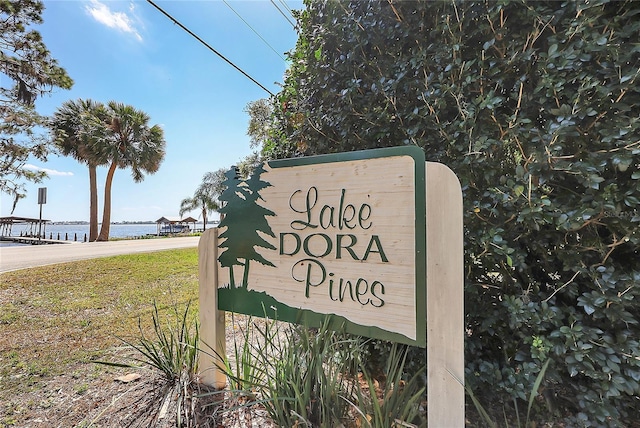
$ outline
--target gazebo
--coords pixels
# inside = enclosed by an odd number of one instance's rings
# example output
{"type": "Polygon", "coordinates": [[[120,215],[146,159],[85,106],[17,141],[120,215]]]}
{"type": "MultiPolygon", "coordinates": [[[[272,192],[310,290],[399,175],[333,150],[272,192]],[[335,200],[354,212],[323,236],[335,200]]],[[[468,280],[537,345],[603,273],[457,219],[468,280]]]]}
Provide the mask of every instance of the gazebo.
{"type": "Polygon", "coordinates": [[[157,235],[164,235],[180,233],[187,233],[195,230],[197,220],[195,218],[191,217],[182,218],[178,217],[166,217],[164,216],[157,220],[156,219],[157,227],[157,235]],[[188,225],[193,222],[193,229],[188,225]]]}

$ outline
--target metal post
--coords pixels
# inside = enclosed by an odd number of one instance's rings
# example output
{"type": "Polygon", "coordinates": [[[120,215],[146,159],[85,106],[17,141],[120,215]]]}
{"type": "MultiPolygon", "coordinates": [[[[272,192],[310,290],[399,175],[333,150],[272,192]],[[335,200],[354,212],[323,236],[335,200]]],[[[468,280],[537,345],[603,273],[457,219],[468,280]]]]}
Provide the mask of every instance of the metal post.
{"type": "Polygon", "coordinates": [[[38,240],[40,240],[42,235],[42,205],[46,203],[47,189],[48,188],[44,187],[38,189],[38,203],[40,206],[40,213],[38,225],[38,240]]]}
{"type": "Polygon", "coordinates": [[[41,238],[42,220],[42,204],[40,204],[40,211],[38,227],[38,240],[42,239],[41,238]]]}

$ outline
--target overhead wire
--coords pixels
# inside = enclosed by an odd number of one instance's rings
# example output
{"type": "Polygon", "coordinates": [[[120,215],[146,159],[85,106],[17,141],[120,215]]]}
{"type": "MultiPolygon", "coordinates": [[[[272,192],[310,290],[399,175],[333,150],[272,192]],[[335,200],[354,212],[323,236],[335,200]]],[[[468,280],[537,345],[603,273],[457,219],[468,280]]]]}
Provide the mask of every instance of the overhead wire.
{"type": "Polygon", "coordinates": [[[271,91],[261,84],[247,73],[224,56],[202,39],[194,33],[172,16],[157,5],[151,0],[146,0],[159,11],[182,29],[197,40],[211,51],[230,65],[262,89],[268,93],[272,96],[275,96],[271,91]]]}
{"type": "Polygon", "coordinates": [[[292,9],[286,4],[285,0],[279,0],[280,4],[291,14],[292,14],[292,9]]]}
{"type": "Polygon", "coordinates": [[[270,0],[271,2],[275,7],[282,15],[292,26],[295,30],[296,28],[296,26],[289,18],[280,8],[274,1],[275,0],[270,0]]]}
{"type": "Polygon", "coordinates": [[[226,0],[223,0],[224,3],[252,30],[266,45],[284,61],[286,61],[284,57],[271,45],[240,15],[226,0]]]}
{"type": "MultiPolygon", "coordinates": [[[[283,7],[289,14],[295,21],[296,19],[294,13],[294,12],[289,6],[286,2],[285,0],[278,0],[279,2],[283,7]]],[[[298,27],[297,23],[294,23],[294,29],[298,30],[297,29],[298,27]]]]}

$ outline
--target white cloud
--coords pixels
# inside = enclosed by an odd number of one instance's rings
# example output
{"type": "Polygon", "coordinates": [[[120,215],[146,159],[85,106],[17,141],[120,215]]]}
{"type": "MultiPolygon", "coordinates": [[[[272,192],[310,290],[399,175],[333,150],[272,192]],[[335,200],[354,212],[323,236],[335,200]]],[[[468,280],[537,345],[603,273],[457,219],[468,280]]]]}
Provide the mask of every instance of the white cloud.
{"type": "Polygon", "coordinates": [[[137,19],[135,16],[135,8],[133,4],[131,4],[129,9],[131,16],[124,12],[117,12],[112,10],[105,4],[97,0],[91,0],[91,4],[86,7],[87,12],[95,19],[99,22],[109,27],[125,33],[128,33],[134,36],[139,41],[143,41],[142,37],[135,28],[134,23],[137,19]]]}
{"type": "Polygon", "coordinates": [[[25,164],[23,168],[36,171],[42,171],[49,175],[50,176],[72,176],[75,175],[71,172],[58,171],[56,170],[40,167],[30,164],[25,164]]]}

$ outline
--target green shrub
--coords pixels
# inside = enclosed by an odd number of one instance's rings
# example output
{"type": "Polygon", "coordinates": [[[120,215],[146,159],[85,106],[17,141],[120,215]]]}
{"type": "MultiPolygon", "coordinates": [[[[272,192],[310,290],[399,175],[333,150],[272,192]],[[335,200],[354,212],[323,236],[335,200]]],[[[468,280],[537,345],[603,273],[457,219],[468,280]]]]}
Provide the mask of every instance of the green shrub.
{"type": "Polygon", "coordinates": [[[464,191],[466,295],[466,382],[473,390],[492,391],[488,400],[501,410],[515,398],[526,400],[544,361],[551,360],[540,390],[540,416],[580,426],[619,426],[638,418],[640,383],[640,287],[640,162],[640,77],[640,3],[631,1],[610,2],[598,0],[586,2],[525,1],[445,2],[308,1],[300,19],[300,35],[282,91],[273,99],[274,112],[271,137],[263,146],[265,156],[313,154],[402,145],[423,146],[428,160],[446,163],[459,177],[464,191]]]}

